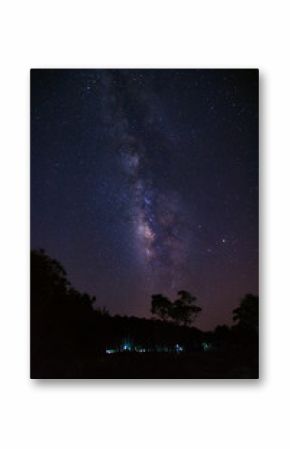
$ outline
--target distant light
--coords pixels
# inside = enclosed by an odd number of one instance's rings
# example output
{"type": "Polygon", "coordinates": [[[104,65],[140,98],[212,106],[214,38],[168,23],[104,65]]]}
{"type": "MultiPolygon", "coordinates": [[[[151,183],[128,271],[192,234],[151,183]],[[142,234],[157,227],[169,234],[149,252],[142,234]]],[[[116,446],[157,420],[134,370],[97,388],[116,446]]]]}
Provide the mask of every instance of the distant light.
{"type": "Polygon", "coordinates": [[[185,349],[183,347],[178,344],[175,345],[176,352],[181,352],[185,349]]]}
{"type": "Polygon", "coordinates": [[[106,354],[112,354],[118,352],[114,349],[106,349],[106,354]]]}
{"type": "Polygon", "coordinates": [[[126,343],[122,346],[122,350],[125,351],[131,351],[132,349],[131,345],[127,343],[126,343]]]}

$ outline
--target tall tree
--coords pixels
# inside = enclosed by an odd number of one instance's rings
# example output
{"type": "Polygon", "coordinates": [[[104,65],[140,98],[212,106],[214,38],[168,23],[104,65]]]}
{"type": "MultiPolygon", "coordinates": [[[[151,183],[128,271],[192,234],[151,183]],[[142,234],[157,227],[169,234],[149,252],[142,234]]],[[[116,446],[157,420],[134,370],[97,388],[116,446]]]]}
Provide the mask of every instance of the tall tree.
{"type": "Polygon", "coordinates": [[[187,326],[193,324],[193,323],[202,309],[199,306],[195,305],[197,298],[193,296],[187,291],[182,290],[178,292],[179,298],[174,301],[171,312],[171,316],[174,321],[178,324],[182,324],[187,326]]]}
{"type": "Polygon", "coordinates": [[[169,320],[171,317],[172,304],[170,300],[166,297],[161,294],[154,294],[156,295],[152,295],[151,308],[151,312],[154,316],[155,315],[165,321],[169,320]]]}
{"type": "Polygon", "coordinates": [[[241,301],[239,307],[233,310],[233,319],[239,327],[257,332],[258,332],[259,318],[259,305],[258,296],[253,295],[248,293],[241,301]]]}
{"type": "Polygon", "coordinates": [[[187,326],[192,324],[202,309],[194,303],[198,300],[188,292],[184,290],[178,292],[179,297],[173,302],[161,294],[152,295],[151,309],[151,313],[159,317],[164,321],[168,321],[170,320],[177,324],[187,326]]]}

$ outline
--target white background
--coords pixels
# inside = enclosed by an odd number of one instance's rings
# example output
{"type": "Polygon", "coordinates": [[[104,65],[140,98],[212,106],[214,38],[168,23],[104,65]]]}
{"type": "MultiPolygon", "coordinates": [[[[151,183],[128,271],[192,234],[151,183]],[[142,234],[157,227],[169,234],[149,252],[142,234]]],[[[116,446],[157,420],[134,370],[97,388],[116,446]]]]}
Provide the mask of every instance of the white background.
{"type": "Polygon", "coordinates": [[[1,447],[5,449],[16,448],[42,449],[107,448],[224,448],[289,447],[289,332],[290,311],[289,284],[290,273],[289,252],[289,150],[289,80],[289,14],[286,1],[225,0],[177,1],[138,0],[96,1],[81,0],[19,1],[8,0],[1,3],[0,20],[1,69],[0,76],[1,143],[0,150],[1,257],[0,364],[1,447]],[[29,94],[29,71],[32,67],[259,67],[261,80],[260,147],[261,290],[261,381],[106,381],[29,381],[29,94]]]}

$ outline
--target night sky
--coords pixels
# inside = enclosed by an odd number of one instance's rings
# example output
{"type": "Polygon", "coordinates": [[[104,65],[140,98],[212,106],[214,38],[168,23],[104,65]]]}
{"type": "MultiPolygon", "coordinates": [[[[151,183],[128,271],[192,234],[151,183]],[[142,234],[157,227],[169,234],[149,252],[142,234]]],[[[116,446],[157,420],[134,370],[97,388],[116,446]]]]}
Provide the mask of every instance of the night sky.
{"type": "Polygon", "coordinates": [[[150,316],[151,294],[162,293],[175,300],[177,290],[188,290],[198,298],[198,303],[203,309],[195,325],[203,329],[213,329],[217,324],[230,323],[232,310],[245,293],[258,294],[258,70],[32,70],[31,75],[31,247],[43,249],[62,263],[73,286],[96,297],[98,306],[106,306],[112,314],[150,316]]]}

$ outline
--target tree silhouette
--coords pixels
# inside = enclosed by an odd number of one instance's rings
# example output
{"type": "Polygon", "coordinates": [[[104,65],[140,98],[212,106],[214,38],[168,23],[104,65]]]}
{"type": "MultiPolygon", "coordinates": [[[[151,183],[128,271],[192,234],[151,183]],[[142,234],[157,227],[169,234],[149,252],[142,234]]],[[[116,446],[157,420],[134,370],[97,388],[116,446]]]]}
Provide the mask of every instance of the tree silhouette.
{"type": "Polygon", "coordinates": [[[81,356],[82,352],[94,344],[91,337],[94,325],[93,321],[94,317],[92,306],[92,299],[89,295],[80,293],[71,287],[64,269],[60,263],[49,257],[43,250],[31,251],[31,305],[30,309],[31,315],[31,374],[37,376],[49,359],[52,364],[57,360],[78,360],[81,356]]]}
{"type": "Polygon", "coordinates": [[[66,272],[62,266],[57,260],[53,259],[46,254],[43,249],[31,251],[31,298],[37,300],[37,305],[55,300],[56,298],[63,297],[67,292],[70,284],[66,276],[66,272]]]}
{"type": "Polygon", "coordinates": [[[151,313],[161,320],[122,316],[111,316],[105,308],[96,307],[96,298],[85,293],[81,293],[72,287],[61,264],[41,250],[31,252],[31,376],[35,378],[107,378],[127,378],[135,376],[139,378],[172,377],[216,378],[227,377],[257,377],[258,369],[258,297],[249,294],[243,298],[239,307],[233,311],[234,319],[237,324],[230,329],[226,326],[218,326],[214,332],[204,332],[192,326],[201,309],[196,303],[197,299],[185,290],[178,291],[178,298],[172,301],[162,294],[152,295],[151,313]],[[124,341],[128,342],[130,357],[107,356],[107,349],[119,349],[124,341]],[[214,348],[210,356],[206,352],[201,350],[203,344],[207,347],[214,348]],[[177,348],[181,350],[180,358],[175,357],[177,348]],[[144,357],[139,352],[150,352],[144,357]],[[162,356],[161,352],[167,352],[166,357],[162,356]],[[174,356],[169,355],[174,351],[174,356]]]}
{"type": "Polygon", "coordinates": [[[258,296],[253,295],[248,293],[241,301],[239,307],[233,310],[233,320],[237,322],[237,325],[241,328],[250,330],[258,332],[259,318],[259,311],[258,296]]]}
{"type": "Polygon", "coordinates": [[[170,319],[171,315],[172,304],[170,300],[161,294],[154,294],[156,295],[152,295],[151,308],[151,312],[152,314],[157,316],[163,320],[164,321],[166,321],[170,319]]]}
{"type": "Polygon", "coordinates": [[[186,326],[193,324],[196,318],[201,311],[201,307],[197,306],[194,304],[197,298],[193,296],[188,292],[184,290],[178,291],[179,298],[174,301],[171,311],[171,316],[174,321],[178,324],[182,324],[186,326]]]}
{"type": "Polygon", "coordinates": [[[202,309],[194,304],[197,298],[193,296],[188,292],[184,290],[178,291],[179,298],[172,302],[167,298],[161,294],[152,295],[151,309],[151,313],[159,317],[164,321],[172,320],[176,324],[188,326],[192,324],[195,320],[198,314],[202,309]]]}

